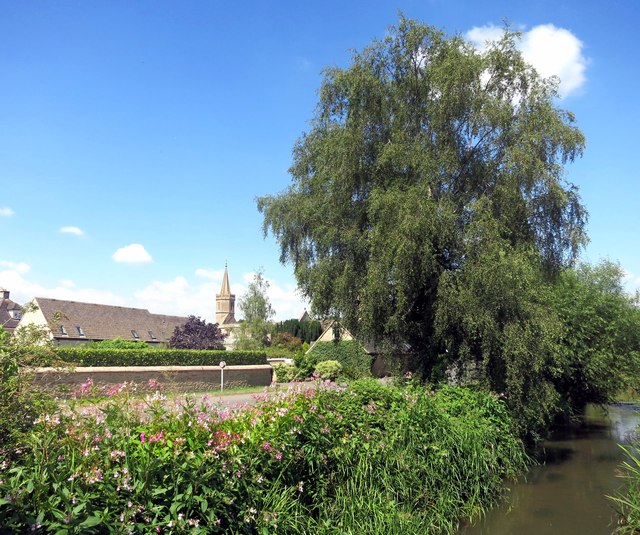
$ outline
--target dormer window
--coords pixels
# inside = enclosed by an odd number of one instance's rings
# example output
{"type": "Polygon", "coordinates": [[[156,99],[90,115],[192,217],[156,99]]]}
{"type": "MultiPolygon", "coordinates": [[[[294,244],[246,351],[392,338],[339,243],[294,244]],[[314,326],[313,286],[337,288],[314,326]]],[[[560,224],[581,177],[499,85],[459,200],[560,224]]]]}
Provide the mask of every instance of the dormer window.
{"type": "Polygon", "coordinates": [[[76,327],[77,332],[79,336],[85,336],[85,334],[82,328],[78,325],[76,327]]]}
{"type": "Polygon", "coordinates": [[[13,310],[9,311],[9,313],[12,318],[12,319],[19,320],[20,320],[22,316],[21,311],[17,310],[13,310]]]}
{"type": "Polygon", "coordinates": [[[140,338],[138,332],[135,330],[131,330],[132,336],[137,339],[139,339],[140,338]]]}
{"type": "Polygon", "coordinates": [[[60,325],[60,334],[62,335],[66,335],[68,334],[64,326],[65,325],[60,325]]]}
{"type": "Polygon", "coordinates": [[[157,340],[157,338],[153,332],[154,331],[148,331],[149,335],[152,341],[153,340],[157,340]]]}

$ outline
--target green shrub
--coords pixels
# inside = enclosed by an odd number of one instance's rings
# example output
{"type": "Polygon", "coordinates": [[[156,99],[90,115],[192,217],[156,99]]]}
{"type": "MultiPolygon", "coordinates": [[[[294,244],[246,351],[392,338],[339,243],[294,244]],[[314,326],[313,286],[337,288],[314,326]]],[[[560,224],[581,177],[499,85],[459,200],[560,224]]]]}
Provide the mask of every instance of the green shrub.
{"type": "Polygon", "coordinates": [[[283,364],[278,364],[274,366],[276,381],[281,383],[286,382],[290,382],[296,380],[298,376],[299,371],[297,367],[289,365],[283,364]]]}
{"type": "Polygon", "coordinates": [[[342,365],[344,375],[348,378],[357,379],[371,376],[372,357],[363,348],[360,343],[354,340],[339,340],[341,341],[323,342],[317,342],[308,354],[312,354],[317,362],[328,360],[333,360],[337,361],[342,365]]]}
{"type": "Polygon", "coordinates": [[[33,431],[29,453],[16,461],[6,461],[0,474],[0,524],[6,532],[90,533],[197,533],[278,534],[393,533],[454,534],[459,520],[478,513],[494,501],[503,485],[503,479],[517,476],[527,464],[522,444],[513,434],[511,421],[503,403],[494,396],[458,388],[433,393],[426,389],[401,389],[382,386],[373,380],[352,384],[348,389],[292,390],[237,413],[220,411],[203,399],[202,405],[186,401],[177,413],[169,412],[159,395],[137,409],[127,399],[116,396],[108,403],[74,412],[73,406],[38,420],[33,431]]]}
{"type": "Polygon", "coordinates": [[[640,532],[640,444],[637,440],[633,446],[621,446],[625,454],[626,459],[620,466],[621,477],[625,479],[624,491],[618,491],[616,496],[608,496],[615,504],[620,518],[617,529],[615,533],[634,535],[640,532]]]}
{"type": "Polygon", "coordinates": [[[294,362],[298,370],[298,374],[299,378],[304,379],[310,378],[312,374],[318,361],[316,355],[313,353],[301,353],[294,356],[294,362]]]}
{"type": "Polygon", "coordinates": [[[151,348],[147,342],[139,340],[125,340],[121,338],[117,338],[109,340],[103,340],[96,342],[91,342],[84,347],[96,349],[144,349],[151,348]]]}
{"type": "Polygon", "coordinates": [[[116,349],[96,349],[84,347],[57,347],[54,353],[59,360],[81,366],[201,366],[205,365],[212,366],[218,365],[220,361],[225,361],[227,365],[249,365],[266,364],[266,353],[259,351],[193,350],[175,349],[146,349],[138,350],[116,349]]]}
{"type": "MultiPolygon", "coordinates": [[[[10,338],[7,332],[0,325],[0,459],[4,456],[12,456],[14,452],[25,449],[25,440],[39,414],[46,411],[50,411],[53,404],[50,396],[36,389],[32,384],[32,378],[31,367],[45,363],[51,363],[52,355],[50,348],[46,345],[33,348],[20,346],[21,338],[10,338]]],[[[29,330],[29,334],[33,334],[33,330],[29,330]]],[[[37,341],[33,337],[30,342],[37,341]]]]}
{"type": "Polygon", "coordinates": [[[338,361],[332,360],[328,360],[319,362],[315,365],[314,375],[321,379],[325,380],[329,380],[333,381],[341,374],[342,370],[342,365],[338,361]]]}

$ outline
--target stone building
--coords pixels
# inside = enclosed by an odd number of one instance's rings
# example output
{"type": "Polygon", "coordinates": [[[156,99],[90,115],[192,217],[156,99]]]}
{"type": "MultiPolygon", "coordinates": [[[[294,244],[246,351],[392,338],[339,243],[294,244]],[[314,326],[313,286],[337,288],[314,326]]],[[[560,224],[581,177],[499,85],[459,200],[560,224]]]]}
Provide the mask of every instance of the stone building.
{"type": "Polygon", "coordinates": [[[168,342],[177,326],[183,326],[188,318],[184,317],[154,314],[145,309],[78,302],[38,297],[33,300],[34,307],[25,313],[19,325],[33,324],[44,327],[49,337],[59,345],[83,345],[91,341],[111,340],[118,338],[133,341],[143,341],[152,346],[158,346],[168,342]]]}
{"type": "Polygon", "coordinates": [[[17,326],[22,316],[22,307],[10,299],[10,292],[0,286],[0,324],[7,332],[12,333],[17,326]]]}
{"type": "Polygon", "coordinates": [[[215,322],[218,323],[219,327],[226,335],[224,344],[227,349],[233,349],[237,338],[235,331],[238,326],[238,323],[235,317],[235,295],[231,293],[227,267],[225,262],[225,269],[220,293],[216,294],[216,309],[215,322]]]}
{"type": "Polygon", "coordinates": [[[225,269],[221,289],[219,294],[216,294],[216,323],[218,323],[220,327],[231,324],[236,324],[237,322],[235,318],[235,295],[231,294],[227,266],[225,263],[225,269]]]}

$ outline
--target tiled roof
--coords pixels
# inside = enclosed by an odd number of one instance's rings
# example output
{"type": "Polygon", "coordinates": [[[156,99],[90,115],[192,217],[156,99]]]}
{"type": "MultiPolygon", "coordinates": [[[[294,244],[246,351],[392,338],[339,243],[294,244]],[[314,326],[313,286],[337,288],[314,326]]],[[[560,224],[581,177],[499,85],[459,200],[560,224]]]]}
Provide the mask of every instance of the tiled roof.
{"type": "Polygon", "coordinates": [[[6,330],[10,332],[14,330],[17,325],[18,325],[19,319],[14,319],[11,315],[9,311],[17,310],[21,310],[22,307],[10,299],[6,298],[2,298],[1,299],[2,295],[0,295],[0,325],[6,330]]]}
{"type": "Polygon", "coordinates": [[[37,297],[36,302],[46,319],[56,339],[72,339],[105,340],[119,338],[127,340],[139,340],[149,342],[167,342],[171,337],[176,326],[185,324],[188,318],[184,317],[153,314],[147,310],[143,309],[77,302],[37,297]],[[78,326],[82,330],[83,336],[78,332],[78,326]],[[139,338],[134,337],[133,330],[138,334],[139,338]],[[61,325],[67,334],[62,334],[61,325]]]}

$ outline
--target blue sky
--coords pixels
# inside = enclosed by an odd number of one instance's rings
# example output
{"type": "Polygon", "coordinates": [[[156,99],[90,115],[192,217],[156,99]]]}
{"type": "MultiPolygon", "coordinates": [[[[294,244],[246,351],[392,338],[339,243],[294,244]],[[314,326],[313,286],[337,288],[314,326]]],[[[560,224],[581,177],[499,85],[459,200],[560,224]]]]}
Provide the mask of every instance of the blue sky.
{"type": "Polygon", "coordinates": [[[629,291],[640,287],[640,248],[638,243],[640,174],[635,160],[640,109],[636,96],[640,84],[637,27],[640,20],[640,4],[637,0],[503,1],[484,2],[451,0],[322,2],[104,1],[0,1],[0,283],[18,303],[40,296],[141,307],[160,313],[194,314],[214,320],[215,300],[226,260],[233,290],[240,297],[255,270],[262,267],[271,284],[270,296],[279,320],[298,316],[305,306],[297,296],[291,267],[278,264],[279,249],[272,236],[264,240],[254,198],[286,189],[292,148],[312,117],[323,66],[347,66],[352,52],[385,35],[388,26],[397,22],[399,12],[447,31],[483,40],[506,20],[523,31],[523,50],[540,71],[561,74],[563,98],[558,104],[574,112],[588,142],[584,158],[568,168],[568,179],[578,185],[590,215],[588,230],[592,240],[582,257],[593,262],[605,257],[620,262],[626,271],[629,291]]]}

